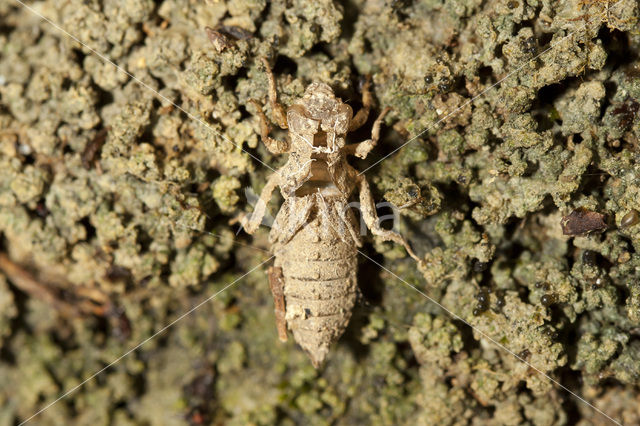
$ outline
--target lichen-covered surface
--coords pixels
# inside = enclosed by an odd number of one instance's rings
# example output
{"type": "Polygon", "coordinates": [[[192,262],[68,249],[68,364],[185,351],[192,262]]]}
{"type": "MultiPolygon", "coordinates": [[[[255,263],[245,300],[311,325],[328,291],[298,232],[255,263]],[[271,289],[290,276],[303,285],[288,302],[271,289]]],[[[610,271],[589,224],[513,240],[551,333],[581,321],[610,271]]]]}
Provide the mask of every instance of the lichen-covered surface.
{"type": "MultiPolygon", "coordinates": [[[[6,265],[0,279],[0,426],[19,423],[266,259],[266,227],[251,239],[228,222],[251,207],[243,187],[258,193],[270,171],[239,147],[276,169],[284,159],[270,156],[257,137],[259,126],[251,99],[265,100],[268,84],[259,58],[271,59],[284,105],[292,103],[312,80],[326,82],[357,110],[363,78],[370,73],[378,108],[391,107],[382,141],[361,170],[419,133],[418,138],[366,173],[378,196],[403,207],[404,233],[426,260],[421,271],[399,248],[372,238],[365,252],[476,328],[477,332],[362,257],[359,276],[362,295],[350,326],[321,369],[315,370],[299,347],[278,342],[265,268],[256,270],[33,419],[34,424],[124,425],[241,424],[608,424],[609,420],[541,375],[545,373],[623,424],[640,424],[640,5],[637,0],[333,1],[199,0],[45,0],[27,4],[96,51],[85,48],[13,0],[0,0],[0,242],[6,265]],[[574,236],[563,236],[561,220],[575,210],[604,214],[607,230],[574,236]],[[130,72],[139,82],[104,61],[96,52],[130,72]],[[205,26],[223,35],[210,42],[205,26]]],[[[368,137],[369,125],[353,141],[368,137]]]]}

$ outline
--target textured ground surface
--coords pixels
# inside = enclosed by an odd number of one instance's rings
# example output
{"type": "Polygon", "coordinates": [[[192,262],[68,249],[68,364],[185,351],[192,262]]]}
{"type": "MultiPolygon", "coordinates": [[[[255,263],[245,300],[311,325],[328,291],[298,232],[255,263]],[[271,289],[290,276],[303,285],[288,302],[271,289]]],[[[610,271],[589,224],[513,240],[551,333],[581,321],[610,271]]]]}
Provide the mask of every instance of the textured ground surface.
{"type": "MultiPolygon", "coordinates": [[[[362,170],[417,134],[421,136],[366,173],[378,197],[403,206],[404,233],[428,264],[421,272],[401,248],[370,238],[365,252],[477,328],[475,332],[363,257],[360,268],[362,296],[347,333],[333,349],[326,366],[317,372],[293,342],[278,343],[265,267],[252,273],[35,418],[34,424],[124,425],[241,424],[358,424],[608,424],[608,419],[559,388],[534,369],[549,375],[622,423],[640,424],[640,42],[638,1],[458,0],[329,1],[49,0],[27,3],[95,51],[85,48],[13,0],[0,1],[0,267],[0,426],[17,424],[267,258],[266,228],[252,238],[236,234],[228,219],[251,209],[243,188],[259,191],[271,171],[239,149],[239,145],[274,169],[283,163],[260,145],[252,98],[265,101],[267,82],[259,57],[271,59],[285,105],[292,103],[312,80],[327,82],[356,109],[364,76],[371,74],[378,110],[391,106],[380,146],[359,166],[362,170]],[[605,231],[565,237],[561,219],[574,211],[604,221],[605,231]],[[228,35],[214,44],[207,38],[206,25],[228,35]],[[147,87],[102,60],[96,52],[124,68],[147,87]]],[[[371,123],[353,141],[367,138],[371,123]]]]}

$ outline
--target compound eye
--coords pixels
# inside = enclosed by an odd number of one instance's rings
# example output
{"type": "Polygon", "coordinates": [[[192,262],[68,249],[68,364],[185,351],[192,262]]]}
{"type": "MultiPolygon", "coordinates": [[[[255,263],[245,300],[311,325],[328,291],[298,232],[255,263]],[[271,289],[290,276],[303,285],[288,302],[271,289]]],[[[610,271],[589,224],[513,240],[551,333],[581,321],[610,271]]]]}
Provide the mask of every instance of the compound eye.
{"type": "Polygon", "coordinates": [[[324,131],[329,132],[334,132],[337,134],[346,134],[348,130],[350,121],[351,121],[353,114],[352,109],[349,105],[345,104],[341,104],[338,108],[337,113],[331,116],[331,117],[324,121],[322,127],[324,131]]]}
{"type": "Polygon", "coordinates": [[[319,122],[315,120],[305,117],[305,109],[299,105],[292,105],[287,112],[287,124],[290,131],[294,133],[307,135],[316,133],[318,128],[319,122]]]}

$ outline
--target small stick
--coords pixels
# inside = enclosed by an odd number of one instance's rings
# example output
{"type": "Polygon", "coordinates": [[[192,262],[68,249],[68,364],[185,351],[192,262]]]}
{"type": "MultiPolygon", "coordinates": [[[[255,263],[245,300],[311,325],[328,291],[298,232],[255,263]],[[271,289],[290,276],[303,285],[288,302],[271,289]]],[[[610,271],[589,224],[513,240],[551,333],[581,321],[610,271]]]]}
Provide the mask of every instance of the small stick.
{"type": "Polygon", "coordinates": [[[75,307],[68,303],[59,299],[51,289],[46,285],[41,283],[30,273],[23,268],[12,261],[8,257],[5,253],[0,253],[0,269],[14,285],[22,291],[53,306],[57,310],[61,312],[66,316],[77,316],[79,313],[75,307]]]}
{"type": "Polygon", "coordinates": [[[83,315],[91,314],[103,317],[108,315],[113,309],[113,308],[107,296],[96,288],[77,287],[73,293],[60,288],[54,285],[40,282],[35,276],[24,268],[14,262],[4,253],[0,253],[0,269],[17,288],[35,298],[43,301],[52,306],[64,316],[71,317],[77,317],[83,315]],[[79,299],[70,301],[64,300],[65,296],[71,296],[72,299],[79,299]]]}
{"type": "Polygon", "coordinates": [[[110,127],[108,126],[98,131],[93,139],[86,145],[81,157],[83,167],[89,171],[94,164],[96,159],[96,156],[102,147],[102,146],[106,140],[110,127]]]}

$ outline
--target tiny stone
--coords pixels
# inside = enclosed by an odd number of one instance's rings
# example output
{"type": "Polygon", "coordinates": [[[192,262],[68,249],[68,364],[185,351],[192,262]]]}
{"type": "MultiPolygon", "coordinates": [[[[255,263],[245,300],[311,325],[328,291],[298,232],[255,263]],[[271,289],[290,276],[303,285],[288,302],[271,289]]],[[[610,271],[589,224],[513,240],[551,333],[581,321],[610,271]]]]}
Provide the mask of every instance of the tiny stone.
{"type": "Polygon", "coordinates": [[[451,89],[451,85],[448,81],[444,81],[439,84],[438,87],[440,91],[445,92],[449,91],[451,89]]]}
{"type": "Polygon", "coordinates": [[[600,232],[606,230],[607,226],[605,220],[605,216],[601,213],[590,211],[584,208],[578,208],[562,218],[561,223],[563,234],[569,236],[573,236],[582,235],[597,231],[600,232]]]}
{"type": "Polygon", "coordinates": [[[640,214],[637,210],[633,209],[630,211],[622,218],[620,226],[623,228],[625,228],[633,226],[640,222],[640,214]]]}
{"type": "Polygon", "coordinates": [[[555,296],[551,294],[546,294],[542,296],[540,300],[542,304],[542,305],[547,307],[555,303],[555,296]]]}

